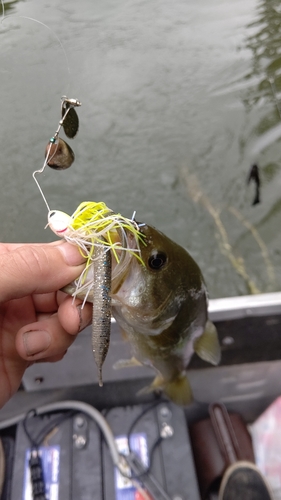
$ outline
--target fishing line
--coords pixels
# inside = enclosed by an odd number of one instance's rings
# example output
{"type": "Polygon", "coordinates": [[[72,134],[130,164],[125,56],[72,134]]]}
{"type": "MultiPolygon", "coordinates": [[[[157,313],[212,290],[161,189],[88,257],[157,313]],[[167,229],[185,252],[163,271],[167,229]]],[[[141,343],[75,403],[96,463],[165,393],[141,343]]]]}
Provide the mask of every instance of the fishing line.
{"type": "Polygon", "coordinates": [[[67,70],[69,76],[69,80],[67,90],[69,89],[71,73],[70,68],[69,60],[65,49],[63,45],[61,40],[54,30],[44,23],[43,22],[31,17],[25,16],[11,15],[5,16],[5,11],[4,0],[0,0],[1,1],[2,11],[2,17],[1,24],[3,24],[5,20],[13,18],[23,19],[31,21],[36,23],[44,27],[50,31],[54,36],[58,42],[63,52],[65,58],[67,70]]]}

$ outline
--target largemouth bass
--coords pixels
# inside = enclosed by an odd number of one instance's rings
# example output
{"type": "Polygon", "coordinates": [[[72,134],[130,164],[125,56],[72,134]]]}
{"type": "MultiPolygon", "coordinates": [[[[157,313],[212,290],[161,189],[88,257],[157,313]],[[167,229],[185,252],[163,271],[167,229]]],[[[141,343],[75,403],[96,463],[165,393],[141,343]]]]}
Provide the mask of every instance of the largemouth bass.
{"type": "MultiPolygon", "coordinates": [[[[137,224],[143,236],[139,243],[141,261],[134,256],[129,259],[127,264],[117,276],[112,279],[111,294],[113,315],[131,346],[132,359],[118,362],[117,367],[131,366],[137,364],[149,365],[155,369],[157,374],[151,385],[143,391],[163,390],[171,400],[180,405],[188,405],[192,399],[192,391],[186,375],[187,367],[194,352],[203,359],[213,364],[218,364],[220,360],[220,348],[215,327],[208,319],[207,308],[207,292],[203,277],[199,267],[187,251],[156,229],[146,224],[137,224]]],[[[73,286],[69,286],[64,290],[70,293],[74,291],[73,286]]],[[[93,301],[93,295],[89,292],[86,300],[93,301]]],[[[83,294],[76,294],[76,296],[83,298],[83,294]]]]}

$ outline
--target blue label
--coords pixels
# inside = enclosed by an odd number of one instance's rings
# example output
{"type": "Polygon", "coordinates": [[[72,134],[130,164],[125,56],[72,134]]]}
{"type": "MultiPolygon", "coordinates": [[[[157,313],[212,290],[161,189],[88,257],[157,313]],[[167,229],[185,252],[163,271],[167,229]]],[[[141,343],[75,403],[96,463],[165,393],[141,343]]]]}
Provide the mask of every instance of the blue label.
{"type": "MultiPolygon", "coordinates": [[[[59,478],[60,456],[60,445],[54,446],[43,446],[39,448],[39,453],[42,460],[43,471],[45,484],[46,494],[46,500],[59,500],[59,478]]],[[[31,449],[26,449],[25,462],[24,484],[23,493],[23,500],[33,500],[32,492],[32,488],[30,474],[29,462],[31,449]]]]}
{"type": "MultiPolygon", "coordinates": [[[[122,475],[116,467],[115,472],[115,486],[116,500],[142,500],[140,493],[134,485],[131,480],[122,475]]],[[[140,459],[144,466],[148,466],[149,457],[148,456],[148,451],[146,435],[143,433],[139,433],[137,434],[132,434],[130,437],[130,445],[131,449],[140,459]]],[[[127,436],[119,436],[115,438],[117,447],[119,452],[125,455],[129,453],[127,436]]],[[[129,466],[126,474],[130,475],[131,472],[129,466]]]]}

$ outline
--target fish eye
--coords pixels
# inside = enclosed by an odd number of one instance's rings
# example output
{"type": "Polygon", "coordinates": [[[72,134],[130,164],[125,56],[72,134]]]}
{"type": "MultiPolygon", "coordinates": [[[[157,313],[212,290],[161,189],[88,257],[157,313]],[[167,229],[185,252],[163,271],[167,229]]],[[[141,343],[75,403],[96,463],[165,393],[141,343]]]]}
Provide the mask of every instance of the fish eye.
{"type": "Polygon", "coordinates": [[[154,270],[158,270],[162,268],[166,262],[167,260],[167,255],[164,253],[160,252],[151,255],[148,260],[148,264],[150,268],[154,270]]]}

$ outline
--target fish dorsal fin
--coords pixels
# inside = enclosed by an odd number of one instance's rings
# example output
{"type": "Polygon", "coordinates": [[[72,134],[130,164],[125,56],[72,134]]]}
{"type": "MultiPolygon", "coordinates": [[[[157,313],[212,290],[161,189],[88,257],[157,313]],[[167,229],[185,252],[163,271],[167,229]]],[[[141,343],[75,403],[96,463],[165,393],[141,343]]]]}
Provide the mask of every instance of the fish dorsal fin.
{"type": "Polygon", "coordinates": [[[218,338],[217,331],[215,326],[212,322],[208,320],[206,324],[205,329],[203,333],[194,343],[194,349],[198,356],[202,359],[212,364],[216,365],[220,362],[221,356],[221,351],[218,338]]]}

